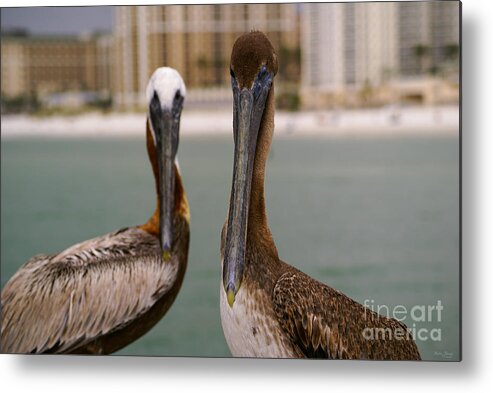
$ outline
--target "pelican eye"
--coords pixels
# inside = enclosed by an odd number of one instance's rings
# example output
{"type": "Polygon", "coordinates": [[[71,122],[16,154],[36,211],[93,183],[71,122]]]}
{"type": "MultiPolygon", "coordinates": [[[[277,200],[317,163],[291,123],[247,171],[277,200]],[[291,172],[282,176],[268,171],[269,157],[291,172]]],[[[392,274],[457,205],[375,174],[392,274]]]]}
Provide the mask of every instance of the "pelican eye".
{"type": "Polygon", "coordinates": [[[184,98],[181,94],[179,90],[177,90],[174,97],[173,104],[172,113],[175,121],[179,121],[180,116],[182,108],[182,105],[184,98]]]}
{"type": "Polygon", "coordinates": [[[231,83],[233,88],[233,89],[238,88],[238,79],[237,81],[236,76],[232,68],[230,68],[231,83]]]}
{"type": "Polygon", "coordinates": [[[260,70],[257,77],[259,78],[257,79],[261,79],[265,77],[267,73],[267,69],[266,65],[263,65],[260,70]]]}
{"type": "Polygon", "coordinates": [[[255,82],[254,80],[253,93],[256,100],[259,97],[263,91],[267,91],[270,87],[272,80],[272,75],[267,69],[266,65],[262,65],[258,73],[255,82]]]}

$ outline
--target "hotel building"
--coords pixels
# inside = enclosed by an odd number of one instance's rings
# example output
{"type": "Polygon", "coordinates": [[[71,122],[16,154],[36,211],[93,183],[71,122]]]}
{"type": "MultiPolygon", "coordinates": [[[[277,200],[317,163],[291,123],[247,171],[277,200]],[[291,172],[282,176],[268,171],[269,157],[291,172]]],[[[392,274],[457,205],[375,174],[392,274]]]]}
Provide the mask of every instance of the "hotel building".
{"type": "Polygon", "coordinates": [[[200,98],[200,93],[210,99],[226,96],[228,100],[231,94],[226,87],[230,85],[229,63],[232,46],[239,35],[254,29],[265,32],[275,47],[290,50],[299,50],[299,25],[298,6],[294,4],[226,4],[224,5],[207,5],[125,6],[116,8],[114,32],[115,46],[115,61],[114,100],[118,107],[132,107],[145,105],[144,92],[150,75],[157,67],[165,65],[177,69],[183,77],[190,92],[187,101],[200,98]]]}
{"type": "MultiPolygon", "coordinates": [[[[310,108],[361,105],[371,96],[374,102],[395,102],[403,89],[405,95],[415,96],[423,102],[438,102],[441,98],[437,95],[431,96],[427,93],[436,91],[435,87],[430,87],[436,80],[407,81],[402,78],[422,76],[436,72],[453,61],[453,53],[459,42],[459,3],[450,1],[429,2],[322,3],[304,4],[302,16],[302,75],[301,92],[303,105],[310,108]]],[[[444,89],[443,99],[450,99],[450,94],[444,89]]],[[[453,68],[458,72],[458,55],[453,68]]]]}
{"type": "Polygon", "coordinates": [[[51,93],[67,91],[100,91],[109,92],[111,88],[111,73],[112,43],[111,37],[104,36],[100,37],[63,37],[55,36],[34,37],[26,35],[16,35],[2,34],[1,45],[1,93],[3,97],[10,98],[29,95],[45,96],[51,93]]]}

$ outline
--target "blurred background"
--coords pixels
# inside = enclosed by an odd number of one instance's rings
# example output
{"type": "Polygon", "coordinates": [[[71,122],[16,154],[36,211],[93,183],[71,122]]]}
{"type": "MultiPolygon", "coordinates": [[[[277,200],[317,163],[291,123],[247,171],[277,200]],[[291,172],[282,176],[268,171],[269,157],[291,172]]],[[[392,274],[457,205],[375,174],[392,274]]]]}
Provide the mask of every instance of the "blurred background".
{"type": "Polygon", "coordinates": [[[275,80],[277,108],[275,137],[269,161],[266,188],[269,221],[281,258],[363,303],[367,299],[388,307],[444,304],[442,319],[416,323],[415,329],[441,329],[441,340],[421,339],[417,343],[425,360],[458,360],[459,350],[459,2],[417,2],[248,4],[165,6],[1,8],[1,186],[1,260],[2,286],[31,255],[57,252],[73,244],[125,226],[142,223],[153,210],[153,181],[145,150],[145,88],[154,68],[165,65],[176,68],[183,76],[188,90],[183,113],[179,157],[193,216],[189,267],[182,291],[168,314],[150,333],[118,353],[123,355],[230,356],[220,327],[218,297],[220,281],[219,234],[227,212],[233,156],[229,58],[234,41],[241,34],[255,28],[266,33],[277,51],[280,68],[275,80]]]}
{"type": "Polygon", "coordinates": [[[2,113],[39,111],[59,108],[141,109],[145,106],[144,92],[149,77],[158,66],[166,65],[176,68],[182,75],[188,87],[187,105],[191,107],[202,105],[223,105],[231,100],[229,69],[229,56],[234,41],[241,34],[252,29],[262,30],[268,35],[277,51],[281,65],[277,79],[279,87],[277,98],[279,108],[288,110],[371,107],[393,104],[453,104],[458,102],[459,17],[458,2],[431,2],[320,4],[238,4],[224,5],[30,8],[2,9],[2,113]]]}

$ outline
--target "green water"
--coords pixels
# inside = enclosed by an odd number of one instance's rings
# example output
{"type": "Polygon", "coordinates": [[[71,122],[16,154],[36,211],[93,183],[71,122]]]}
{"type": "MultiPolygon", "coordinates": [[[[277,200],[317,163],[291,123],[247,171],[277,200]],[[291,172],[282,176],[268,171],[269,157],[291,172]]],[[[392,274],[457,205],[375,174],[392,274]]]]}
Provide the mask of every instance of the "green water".
{"type": "MultiPolygon", "coordinates": [[[[266,190],[269,222],[281,257],[316,278],[344,292],[358,301],[372,300],[374,305],[397,306],[436,305],[439,299],[443,306],[441,321],[417,322],[416,328],[441,328],[441,341],[417,340],[423,359],[441,360],[446,351],[454,361],[459,358],[459,201],[458,138],[450,137],[411,138],[339,139],[275,139],[267,170],[266,190]]],[[[75,243],[122,227],[144,222],[154,209],[153,181],[143,139],[99,140],[17,140],[1,141],[1,269],[3,285],[25,260],[38,253],[57,252],[75,243]]],[[[163,320],[146,335],[118,353],[124,355],[230,356],[221,328],[218,303],[220,275],[219,250],[219,234],[226,215],[230,187],[233,146],[230,137],[182,138],[179,149],[180,166],[191,209],[191,244],[187,274],[179,296],[163,320]]],[[[411,327],[414,321],[409,318],[404,321],[411,327]]]]}

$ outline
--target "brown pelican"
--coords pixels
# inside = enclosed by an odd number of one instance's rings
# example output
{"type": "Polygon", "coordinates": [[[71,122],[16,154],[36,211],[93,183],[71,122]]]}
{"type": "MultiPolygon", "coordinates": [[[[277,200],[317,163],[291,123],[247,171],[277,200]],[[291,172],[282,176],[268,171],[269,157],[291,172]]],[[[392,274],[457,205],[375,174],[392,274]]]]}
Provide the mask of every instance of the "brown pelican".
{"type": "Polygon", "coordinates": [[[170,68],[158,68],[152,76],[147,87],[148,112],[146,130],[147,148],[155,179],[157,194],[157,206],[153,215],[145,224],[123,229],[75,245],[58,254],[35,256],[22,266],[5,286],[1,294],[2,316],[1,341],[2,353],[72,353],[109,354],[125,346],[143,335],[157,323],[171,306],[181,286],[186,269],[189,240],[189,210],[176,159],[179,135],[180,117],[186,92],[184,83],[178,72],[170,68]]]}
{"type": "Polygon", "coordinates": [[[280,260],[267,222],[264,195],[264,182],[265,166],[272,138],[274,125],[274,91],[273,80],[278,68],[277,58],[271,43],[262,32],[252,32],[239,37],[233,47],[231,59],[231,74],[233,97],[234,160],[232,185],[228,216],[221,235],[222,283],[220,291],[221,320],[226,340],[233,356],[283,358],[319,357],[324,358],[403,359],[420,359],[419,352],[405,325],[396,320],[380,316],[336,290],[318,281],[280,260]]]}

